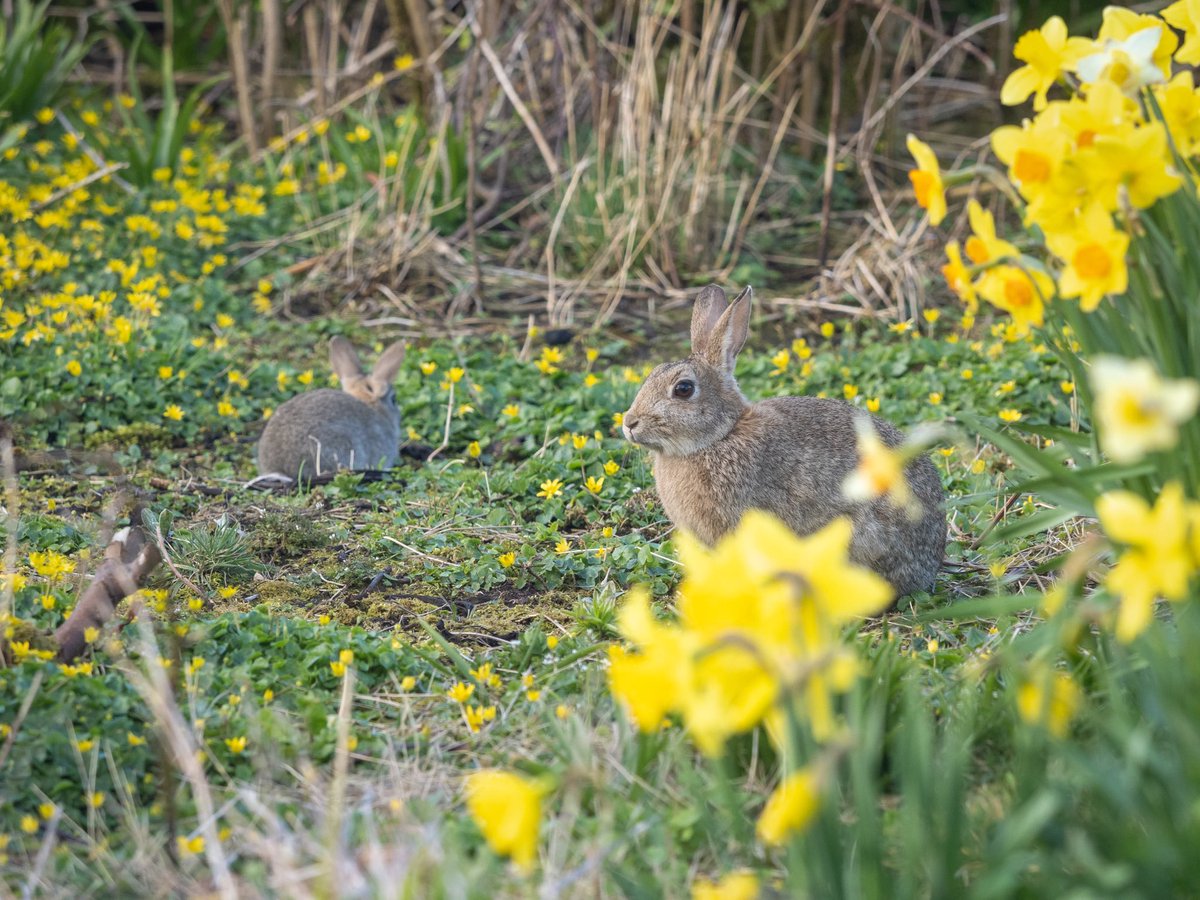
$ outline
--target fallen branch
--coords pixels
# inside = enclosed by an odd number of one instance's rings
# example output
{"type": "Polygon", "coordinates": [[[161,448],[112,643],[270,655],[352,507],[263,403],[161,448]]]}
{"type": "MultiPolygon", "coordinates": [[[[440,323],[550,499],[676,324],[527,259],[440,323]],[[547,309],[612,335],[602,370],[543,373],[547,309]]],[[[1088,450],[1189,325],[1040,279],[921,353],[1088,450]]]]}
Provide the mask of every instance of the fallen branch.
{"type": "Polygon", "coordinates": [[[142,507],[135,506],[131,518],[131,525],[116,532],[104,553],[104,560],[96,571],[91,583],[83,593],[70,616],[56,631],[55,636],[59,646],[59,659],[67,663],[79,656],[87,645],[85,634],[89,628],[101,629],[112,616],[118,603],[127,596],[137,591],[161,561],[161,554],[155,543],[149,540],[141,524],[142,507]]]}

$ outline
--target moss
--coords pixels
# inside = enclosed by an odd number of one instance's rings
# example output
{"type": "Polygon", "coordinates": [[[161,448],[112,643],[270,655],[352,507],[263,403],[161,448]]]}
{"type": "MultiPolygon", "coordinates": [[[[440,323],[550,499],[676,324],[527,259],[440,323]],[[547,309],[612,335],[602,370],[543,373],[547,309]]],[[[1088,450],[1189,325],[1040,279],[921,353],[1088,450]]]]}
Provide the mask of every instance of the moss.
{"type": "Polygon", "coordinates": [[[88,435],[84,439],[84,447],[91,450],[109,447],[126,448],[135,445],[140,446],[144,451],[159,450],[171,447],[174,441],[174,435],[166,428],[154,422],[134,422],[111,429],[104,429],[88,435]]]}
{"type": "Polygon", "coordinates": [[[286,579],[256,581],[254,593],[250,595],[251,600],[241,600],[236,596],[230,601],[216,604],[215,611],[219,612],[248,609],[251,605],[266,607],[272,614],[307,615],[317,602],[320,592],[315,586],[286,579]]]}
{"type": "Polygon", "coordinates": [[[11,634],[8,640],[12,643],[28,643],[31,650],[57,652],[58,646],[53,636],[39,629],[34,623],[22,620],[12,620],[11,625],[11,634]]]}
{"type": "Polygon", "coordinates": [[[560,624],[570,618],[571,612],[581,595],[567,591],[549,591],[544,593],[521,592],[493,597],[471,605],[467,614],[457,621],[448,622],[446,632],[448,638],[459,644],[477,647],[515,639],[534,622],[544,620],[560,624]]]}
{"type": "Polygon", "coordinates": [[[298,557],[311,550],[328,546],[330,539],[329,533],[319,525],[315,516],[298,510],[277,509],[266,512],[254,525],[250,543],[256,553],[272,562],[277,562],[298,557]]]}

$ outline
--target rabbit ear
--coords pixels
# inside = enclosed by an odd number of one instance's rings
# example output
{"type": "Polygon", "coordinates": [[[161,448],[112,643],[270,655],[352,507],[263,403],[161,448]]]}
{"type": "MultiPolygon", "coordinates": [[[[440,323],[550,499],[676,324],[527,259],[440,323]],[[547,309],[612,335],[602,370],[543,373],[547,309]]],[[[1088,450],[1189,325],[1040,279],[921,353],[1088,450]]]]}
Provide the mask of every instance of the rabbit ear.
{"type": "Polygon", "coordinates": [[[388,347],[380,356],[376,362],[369,378],[374,392],[377,397],[382,397],[391,386],[405,358],[406,346],[402,341],[397,341],[388,347]]]}
{"type": "Polygon", "coordinates": [[[344,387],[363,377],[363,371],[357,354],[349,340],[341,336],[336,336],[330,340],[330,357],[331,367],[344,387]]]}
{"type": "Polygon", "coordinates": [[[737,356],[746,341],[748,333],[753,292],[751,287],[747,286],[724,310],[707,341],[703,354],[704,361],[721,370],[732,373],[737,356]]]}
{"type": "Polygon", "coordinates": [[[714,284],[703,288],[694,303],[691,325],[691,336],[692,352],[699,356],[704,356],[708,339],[726,308],[726,295],[720,287],[714,284]]]}

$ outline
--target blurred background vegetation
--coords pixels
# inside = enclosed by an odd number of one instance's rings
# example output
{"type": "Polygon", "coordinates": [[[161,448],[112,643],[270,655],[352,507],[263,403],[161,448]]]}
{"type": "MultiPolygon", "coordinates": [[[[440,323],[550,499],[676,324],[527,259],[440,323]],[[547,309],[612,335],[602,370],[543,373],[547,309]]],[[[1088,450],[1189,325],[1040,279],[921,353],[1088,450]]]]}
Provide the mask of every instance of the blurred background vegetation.
{"type": "Polygon", "coordinates": [[[931,267],[919,265],[926,232],[907,211],[904,135],[911,130],[933,137],[959,162],[984,151],[980,136],[1001,117],[996,90],[1009,68],[1013,35],[1057,12],[1081,32],[1096,27],[1102,2],[799,0],[625,2],[621,0],[254,0],[111,0],[43,5],[45,24],[25,0],[8,1],[10,27],[0,83],[0,114],[18,122],[64,87],[108,96],[136,135],[123,178],[147,180],[155,168],[174,166],[192,115],[222,124],[229,158],[257,160],[271,181],[316,137],[331,172],[343,163],[350,175],[339,209],[313,212],[322,225],[297,268],[319,308],[347,302],[460,317],[480,313],[537,313],[553,325],[592,324],[685,300],[685,289],[711,280],[753,282],[783,306],[838,312],[878,311],[908,317],[924,306],[931,267]],[[362,149],[346,145],[357,125],[395,170],[368,171],[362,149]],[[36,20],[31,34],[20,34],[21,18],[36,20]]]}

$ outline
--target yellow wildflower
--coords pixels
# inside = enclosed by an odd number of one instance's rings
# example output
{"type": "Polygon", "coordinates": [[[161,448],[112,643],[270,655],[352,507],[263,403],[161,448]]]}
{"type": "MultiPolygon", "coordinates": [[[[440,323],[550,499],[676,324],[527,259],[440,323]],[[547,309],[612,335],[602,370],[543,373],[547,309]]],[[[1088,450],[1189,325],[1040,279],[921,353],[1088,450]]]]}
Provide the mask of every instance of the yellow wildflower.
{"type": "Polygon", "coordinates": [[[1161,596],[1174,601],[1186,598],[1189,579],[1196,569],[1188,541],[1189,516],[1197,516],[1197,504],[1186,501],[1180,483],[1172,481],[1163,488],[1153,507],[1137,494],[1122,490],[1108,492],[1098,499],[1096,506],[1101,525],[1111,539],[1125,546],[1105,581],[1106,586],[1121,599],[1116,627],[1117,639],[1128,642],[1142,632],[1150,621],[1155,598],[1161,596]]]}
{"type": "Polygon", "coordinates": [[[551,499],[561,492],[563,485],[562,479],[551,479],[541,483],[537,496],[547,500],[551,499]]]}
{"type": "Polygon", "coordinates": [[[468,776],[465,789],[468,810],[490,846],[498,854],[511,857],[520,870],[531,871],[535,863],[542,802],[545,790],[541,785],[517,774],[493,770],[484,770],[468,776]]]}
{"type": "Polygon", "coordinates": [[[724,876],[718,881],[698,880],[692,887],[691,900],[755,900],[759,895],[759,883],[757,877],[749,872],[733,872],[724,876]]]}
{"type": "Polygon", "coordinates": [[[820,804],[819,787],[816,774],[810,766],[787,775],[770,796],[758,821],[756,829],[758,836],[765,844],[776,846],[783,845],[792,834],[805,830],[816,815],[820,804]]]}
{"type": "Polygon", "coordinates": [[[1075,64],[1090,46],[1090,42],[1083,39],[1069,37],[1066,24],[1060,17],[1054,16],[1047,20],[1040,29],[1027,32],[1017,41],[1013,53],[1014,57],[1027,64],[1011,72],[1001,89],[1001,102],[1005,105],[1017,105],[1033,94],[1035,110],[1045,109],[1048,91],[1065,72],[1072,71],[1075,64]]]}
{"type": "Polygon", "coordinates": [[[907,138],[907,148],[917,163],[917,168],[908,172],[918,204],[928,212],[930,223],[935,226],[941,223],[947,212],[944,187],[937,159],[931,148],[910,133],[907,138]]]}
{"type": "Polygon", "coordinates": [[[1094,358],[1091,369],[1091,379],[1095,395],[1095,414],[1102,450],[1117,463],[1135,462],[1149,452],[1173,448],[1178,440],[1178,426],[1192,417],[1200,404],[1200,384],[1191,379],[1162,379],[1149,359],[1130,360],[1109,355],[1094,358]]]}
{"type": "Polygon", "coordinates": [[[1179,0],[1161,11],[1160,15],[1167,23],[1184,32],[1184,42],[1175,55],[1176,62],[1191,65],[1200,65],[1200,0],[1179,0]]]}
{"type": "Polygon", "coordinates": [[[1048,670],[1043,667],[1033,673],[1018,687],[1017,700],[1018,715],[1027,723],[1044,727],[1053,735],[1060,738],[1066,735],[1068,726],[1080,703],[1081,693],[1078,686],[1068,673],[1048,670]]]}

